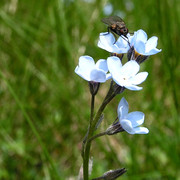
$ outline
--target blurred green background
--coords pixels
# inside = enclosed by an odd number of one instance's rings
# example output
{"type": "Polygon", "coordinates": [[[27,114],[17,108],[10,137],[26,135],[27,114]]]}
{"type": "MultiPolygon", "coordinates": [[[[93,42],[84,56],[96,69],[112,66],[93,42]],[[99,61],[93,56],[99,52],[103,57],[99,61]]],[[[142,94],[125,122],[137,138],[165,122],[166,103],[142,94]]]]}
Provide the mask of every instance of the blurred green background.
{"type": "MultiPolygon", "coordinates": [[[[126,91],[114,99],[105,111],[105,119],[98,131],[100,132],[107,128],[116,118],[116,109],[122,95],[129,101],[130,111],[141,111],[145,113],[146,117],[144,125],[151,131],[148,135],[130,135],[124,132],[110,137],[102,137],[93,142],[91,152],[94,162],[92,177],[96,177],[111,169],[115,169],[125,167],[129,171],[119,179],[129,180],[169,180],[180,179],[180,116],[179,105],[180,95],[179,91],[180,75],[179,51],[180,43],[180,2],[176,0],[150,0],[146,1],[132,0],[59,0],[50,1],[46,0],[0,0],[0,7],[0,179],[57,179],[55,168],[59,174],[59,179],[67,179],[72,180],[76,179],[82,162],[80,153],[82,139],[87,129],[90,111],[90,96],[87,83],[73,72],[81,55],[90,55],[96,60],[102,58],[106,59],[110,54],[97,47],[98,33],[107,31],[107,27],[101,22],[101,18],[111,15],[118,15],[124,19],[131,33],[140,29],[146,30],[149,37],[154,35],[159,38],[158,47],[162,52],[149,58],[146,62],[141,65],[141,71],[148,71],[149,75],[146,81],[142,84],[144,90],[137,92],[126,91]]],[[[96,110],[108,89],[108,83],[102,85],[96,100],[96,110]]]]}

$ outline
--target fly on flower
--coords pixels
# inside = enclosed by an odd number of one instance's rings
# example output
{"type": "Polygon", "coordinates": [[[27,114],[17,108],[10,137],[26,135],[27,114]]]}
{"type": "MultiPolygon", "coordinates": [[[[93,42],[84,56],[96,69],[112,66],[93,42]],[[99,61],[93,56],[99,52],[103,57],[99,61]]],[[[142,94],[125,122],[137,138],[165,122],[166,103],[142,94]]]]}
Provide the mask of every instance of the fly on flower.
{"type": "Polygon", "coordinates": [[[110,31],[120,36],[124,36],[127,40],[128,39],[127,37],[128,31],[128,27],[127,29],[125,23],[120,17],[116,16],[109,16],[111,17],[104,18],[103,17],[102,22],[108,25],[108,31],[110,31]]]}

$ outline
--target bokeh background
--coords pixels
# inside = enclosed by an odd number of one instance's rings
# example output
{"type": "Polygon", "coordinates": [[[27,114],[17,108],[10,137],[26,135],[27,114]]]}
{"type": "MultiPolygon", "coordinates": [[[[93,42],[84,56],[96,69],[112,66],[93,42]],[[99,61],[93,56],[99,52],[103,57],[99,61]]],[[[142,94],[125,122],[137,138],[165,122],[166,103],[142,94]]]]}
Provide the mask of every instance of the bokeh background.
{"type": "MultiPolygon", "coordinates": [[[[40,0],[0,0],[0,7],[0,179],[47,179],[67,179],[71,180],[76,179],[82,162],[80,153],[82,139],[87,130],[90,111],[90,96],[87,82],[82,79],[73,72],[81,55],[90,55],[96,60],[109,57],[109,53],[97,47],[99,33],[107,31],[107,27],[101,22],[101,18],[112,15],[118,15],[124,19],[131,33],[140,29],[146,30],[149,37],[154,35],[158,37],[158,47],[162,52],[151,57],[141,65],[141,71],[149,71],[149,76],[143,84],[143,90],[138,92],[125,91],[122,95],[117,96],[105,110],[105,119],[98,131],[103,131],[113,122],[117,115],[116,110],[118,103],[123,95],[129,101],[130,111],[138,110],[144,112],[146,116],[144,126],[148,127],[151,132],[147,135],[130,135],[124,132],[110,137],[102,137],[93,142],[91,153],[94,163],[91,177],[96,177],[111,169],[115,169],[125,167],[129,171],[119,179],[126,180],[132,179],[143,180],[169,180],[180,179],[180,117],[179,104],[180,96],[179,92],[180,74],[179,51],[180,43],[180,2],[176,0],[150,0],[146,1],[132,0],[40,0]],[[55,168],[59,174],[58,178],[55,168]]],[[[106,93],[109,83],[102,85],[96,100],[96,110],[106,93]]]]}

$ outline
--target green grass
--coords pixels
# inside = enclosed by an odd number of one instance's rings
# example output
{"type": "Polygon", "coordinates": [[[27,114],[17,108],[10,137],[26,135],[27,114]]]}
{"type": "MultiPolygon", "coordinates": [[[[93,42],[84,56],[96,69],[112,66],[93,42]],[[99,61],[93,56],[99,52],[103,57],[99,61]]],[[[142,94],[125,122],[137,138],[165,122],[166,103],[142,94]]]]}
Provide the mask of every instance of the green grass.
{"type": "MultiPolygon", "coordinates": [[[[146,31],[149,37],[154,35],[159,37],[158,48],[162,48],[162,52],[149,58],[141,67],[141,71],[149,71],[149,77],[143,84],[143,90],[139,92],[133,92],[126,90],[122,95],[129,101],[130,111],[139,110],[146,114],[145,124],[150,130],[149,135],[129,135],[125,132],[111,137],[102,137],[93,142],[91,152],[94,162],[92,177],[96,177],[111,169],[126,167],[128,171],[121,179],[163,180],[180,179],[179,165],[180,161],[180,113],[179,103],[180,97],[179,91],[180,74],[179,51],[180,3],[176,0],[125,1],[121,0],[84,2],[83,0],[27,1],[0,1],[0,125],[0,179],[57,179],[56,170],[58,171],[59,179],[68,179],[72,176],[75,180],[82,162],[80,152],[82,139],[87,129],[90,111],[90,96],[87,83],[75,74],[74,69],[78,62],[78,58],[82,55],[90,55],[96,60],[109,57],[108,53],[97,47],[97,40],[100,32],[107,31],[106,27],[100,20],[104,17],[103,8],[107,2],[112,3],[114,8],[113,15],[122,11],[125,15],[124,19],[131,33],[141,28],[146,31]],[[133,4],[133,8],[129,9],[129,3],[133,4]]],[[[101,126],[99,132],[112,123],[116,116],[116,109],[121,96],[117,96],[105,111],[105,120],[101,126]]],[[[102,85],[97,98],[96,109],[107,90],[107,84],[102,85]]]]}

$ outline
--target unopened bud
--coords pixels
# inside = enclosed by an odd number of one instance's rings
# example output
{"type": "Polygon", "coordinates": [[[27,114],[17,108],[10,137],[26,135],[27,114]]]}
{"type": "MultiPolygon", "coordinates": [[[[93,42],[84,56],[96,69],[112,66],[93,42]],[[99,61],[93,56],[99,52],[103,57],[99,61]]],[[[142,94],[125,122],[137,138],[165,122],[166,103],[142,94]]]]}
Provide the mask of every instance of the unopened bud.
{"type": "Polygon", "coordinates": [[[111,170],[103,174],[103,176],[93,179],[91,180],[114,180],[118,178],[119,176],[123,175],[126,171],[126,169],[124,168],[120,168],[122,169],[112,170],[111,170]]]}
{"type": "Polygon", "coordinates": [[[90,91],[92,95],[96,95],[99,89],[100,83],[98,82],[90,81],[89,84],[90,91]]]}

